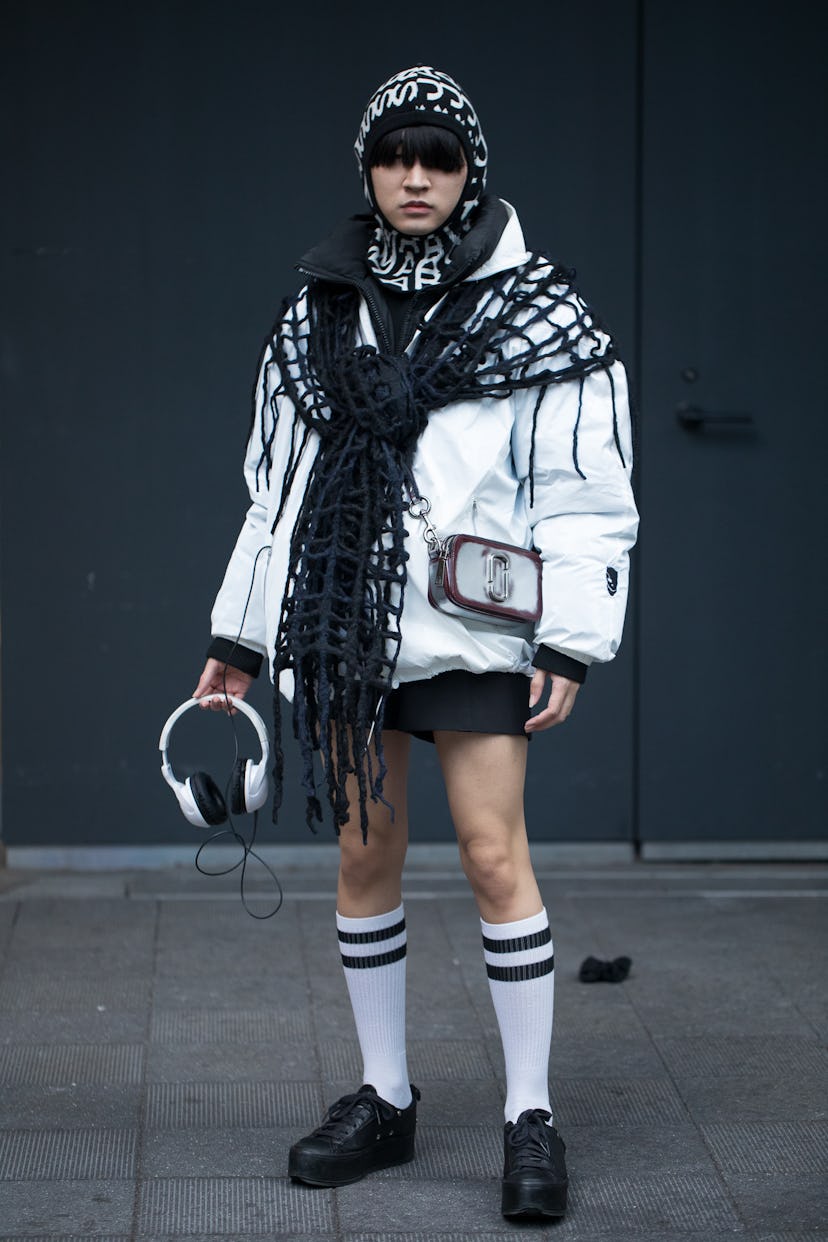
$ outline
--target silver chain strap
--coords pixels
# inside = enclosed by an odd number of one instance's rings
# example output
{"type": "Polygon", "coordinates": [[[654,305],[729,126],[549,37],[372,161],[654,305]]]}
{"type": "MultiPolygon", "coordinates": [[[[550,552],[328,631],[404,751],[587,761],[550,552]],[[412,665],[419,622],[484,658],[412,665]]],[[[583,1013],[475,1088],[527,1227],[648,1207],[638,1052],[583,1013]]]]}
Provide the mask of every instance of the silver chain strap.
{"type": "Polygon", "coordinates": [[[412,494],[407,507],[411,516],[422,521],[423,525],[422,535],[432,557],[441,557],[445,555],[447,540],[442,539],[428,516],[431,508],[431,504],[427,497],[412,494]]]}

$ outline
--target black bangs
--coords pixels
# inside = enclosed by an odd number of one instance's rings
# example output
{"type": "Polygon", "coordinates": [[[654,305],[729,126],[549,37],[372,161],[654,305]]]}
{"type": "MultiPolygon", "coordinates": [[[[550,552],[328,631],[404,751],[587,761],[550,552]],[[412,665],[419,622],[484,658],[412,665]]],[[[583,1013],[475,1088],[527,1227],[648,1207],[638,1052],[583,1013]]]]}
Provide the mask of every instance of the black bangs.
{"type": "Polygon", "coordinates": [[[400,149],[404,167],[411,167],[417,159],[424,167],[433,168],[446,172],[456,172],[463,168],[465,157],[461,140],[452,132],[444,128],[428,125],[415,125],[394,130],[379,138],[371,154],[371,167],[393,165],[400,149]]]}

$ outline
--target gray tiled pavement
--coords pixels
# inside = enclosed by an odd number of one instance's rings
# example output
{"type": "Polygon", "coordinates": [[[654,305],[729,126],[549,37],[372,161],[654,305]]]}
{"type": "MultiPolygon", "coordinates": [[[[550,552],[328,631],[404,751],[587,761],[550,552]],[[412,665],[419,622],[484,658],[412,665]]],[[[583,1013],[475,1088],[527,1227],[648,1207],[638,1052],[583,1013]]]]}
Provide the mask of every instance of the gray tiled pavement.
{"type": "Polygon", "coordinates": [[[545,867],[539,876],[555,938],[557,983],[551,1095],[569,1153],[572,1205],[564,1223],[509,1227],[498,1213],[502,1090],[499,1046],[482,965],[476,912],[458,870],[447,864],[416,865],[407,872],[410,1068],[423,1093],[416,1161],[336,1192],[293,1186],[284,1175],[288,1147],[360,1073],[332,924],[334,873],[330,850],[320,849],[318,867],[284,872],[286,904],[274,920],[256,923],[243,912],[230,882],[202,878],[187,870],[97,874],[0,872],[0,1238],[107,1242],[265,1238],[352,1242],[496,1242],[540,1235],[617,1242],[694,1238],[702,1242],[828,1242],[825,958],[828,870],[817,865],[545,867]],[[610,957],[625,953],[635,960],[631,977],[621,985],[582,985],[577,967],[587,954],[610,957]]]}

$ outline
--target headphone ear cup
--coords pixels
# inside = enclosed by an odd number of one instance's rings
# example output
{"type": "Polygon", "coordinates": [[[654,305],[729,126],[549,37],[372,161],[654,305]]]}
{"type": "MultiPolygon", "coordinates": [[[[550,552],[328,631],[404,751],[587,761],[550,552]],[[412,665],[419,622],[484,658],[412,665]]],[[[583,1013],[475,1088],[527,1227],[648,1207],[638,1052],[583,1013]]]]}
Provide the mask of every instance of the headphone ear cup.
{"type": "Polygon", "coordinates": [[[263,759],[257,763],[248,760],[247,770],[245,776],[245,799],[247,811],[251,813],[261,808],[267,800],[269,792],[267,754],[263,753],[263,759]]]}
{"type": "Polygon", "coordinates": [[[249,760],[245,757],[240,757],[235,761],[230,782],[230,809],[232,814],[241,815],[247,813],[247,808],[245,792],[246,775],[249,760]]]}
{"type": "Polygon", "coordinates": [[[227,818],[227,808],[221,792],[212,777],[204,772],[196,772],[189,778],[189,782],[194,801],[203,818],[208,826],[217,826],[225,822],[227,818]]]}

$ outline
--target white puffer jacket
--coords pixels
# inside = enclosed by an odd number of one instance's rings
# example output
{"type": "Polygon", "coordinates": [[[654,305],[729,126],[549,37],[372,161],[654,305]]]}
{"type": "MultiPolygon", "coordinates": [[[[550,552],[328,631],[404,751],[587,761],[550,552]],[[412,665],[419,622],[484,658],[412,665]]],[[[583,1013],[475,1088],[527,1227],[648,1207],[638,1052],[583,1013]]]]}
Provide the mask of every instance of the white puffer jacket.
{"type": "MultiPolygon", "coordinates": [[[[549,385],[537,417],[534,463],[534,504],[529,507],[529,460],[536,391],[520,391],[508,398],[454,403],[432,414],[417,447],[413,469],[420,493],[431,500],[433,523],[441,534],[464,532],[539,550],[543,560],[543,613],[532,644],[499,628],[464,621],[437,611],[428,603],[428,555],[420,522],[407,516],[410,559],[395,684],[426,678],[451,670],[532,672],[533,654],[541,644],[587,665],[612,659],[620,644],[628,590],[628,553],[636,538],[638,518],[630,483],[632,452],[627,383],[623,366],[616,361],[609,371],[596,370],[585,378],[579,415],[579,381],[549,385]],[[577,470],[573,451],[577,426],[577,470]]],[[[252,501],[212,612],[212,633],[272,658],[287,575],[290,538],[319,441],[313,431],[308,438],[279,521],[271,533],[282,496],[285,472],[297,453],[294,410],[287,397],[278,397],[269,486],[259,465],[262,448],[274,429],[270,397],[280,384],[271,350],[267,350],[257,386],[258,402],[244,470],[252,501]]],[[[492,257],[467,279],[474,280],[520,266],[528,258],[518,218],[508,203],[509,220],[492,257]]],[[[360,316],[361,344],[377,344],[368,308],[363,299],[360,316]]],[[[283,673],[279,689],[292,698],[292,679],[283,673]]]]}

